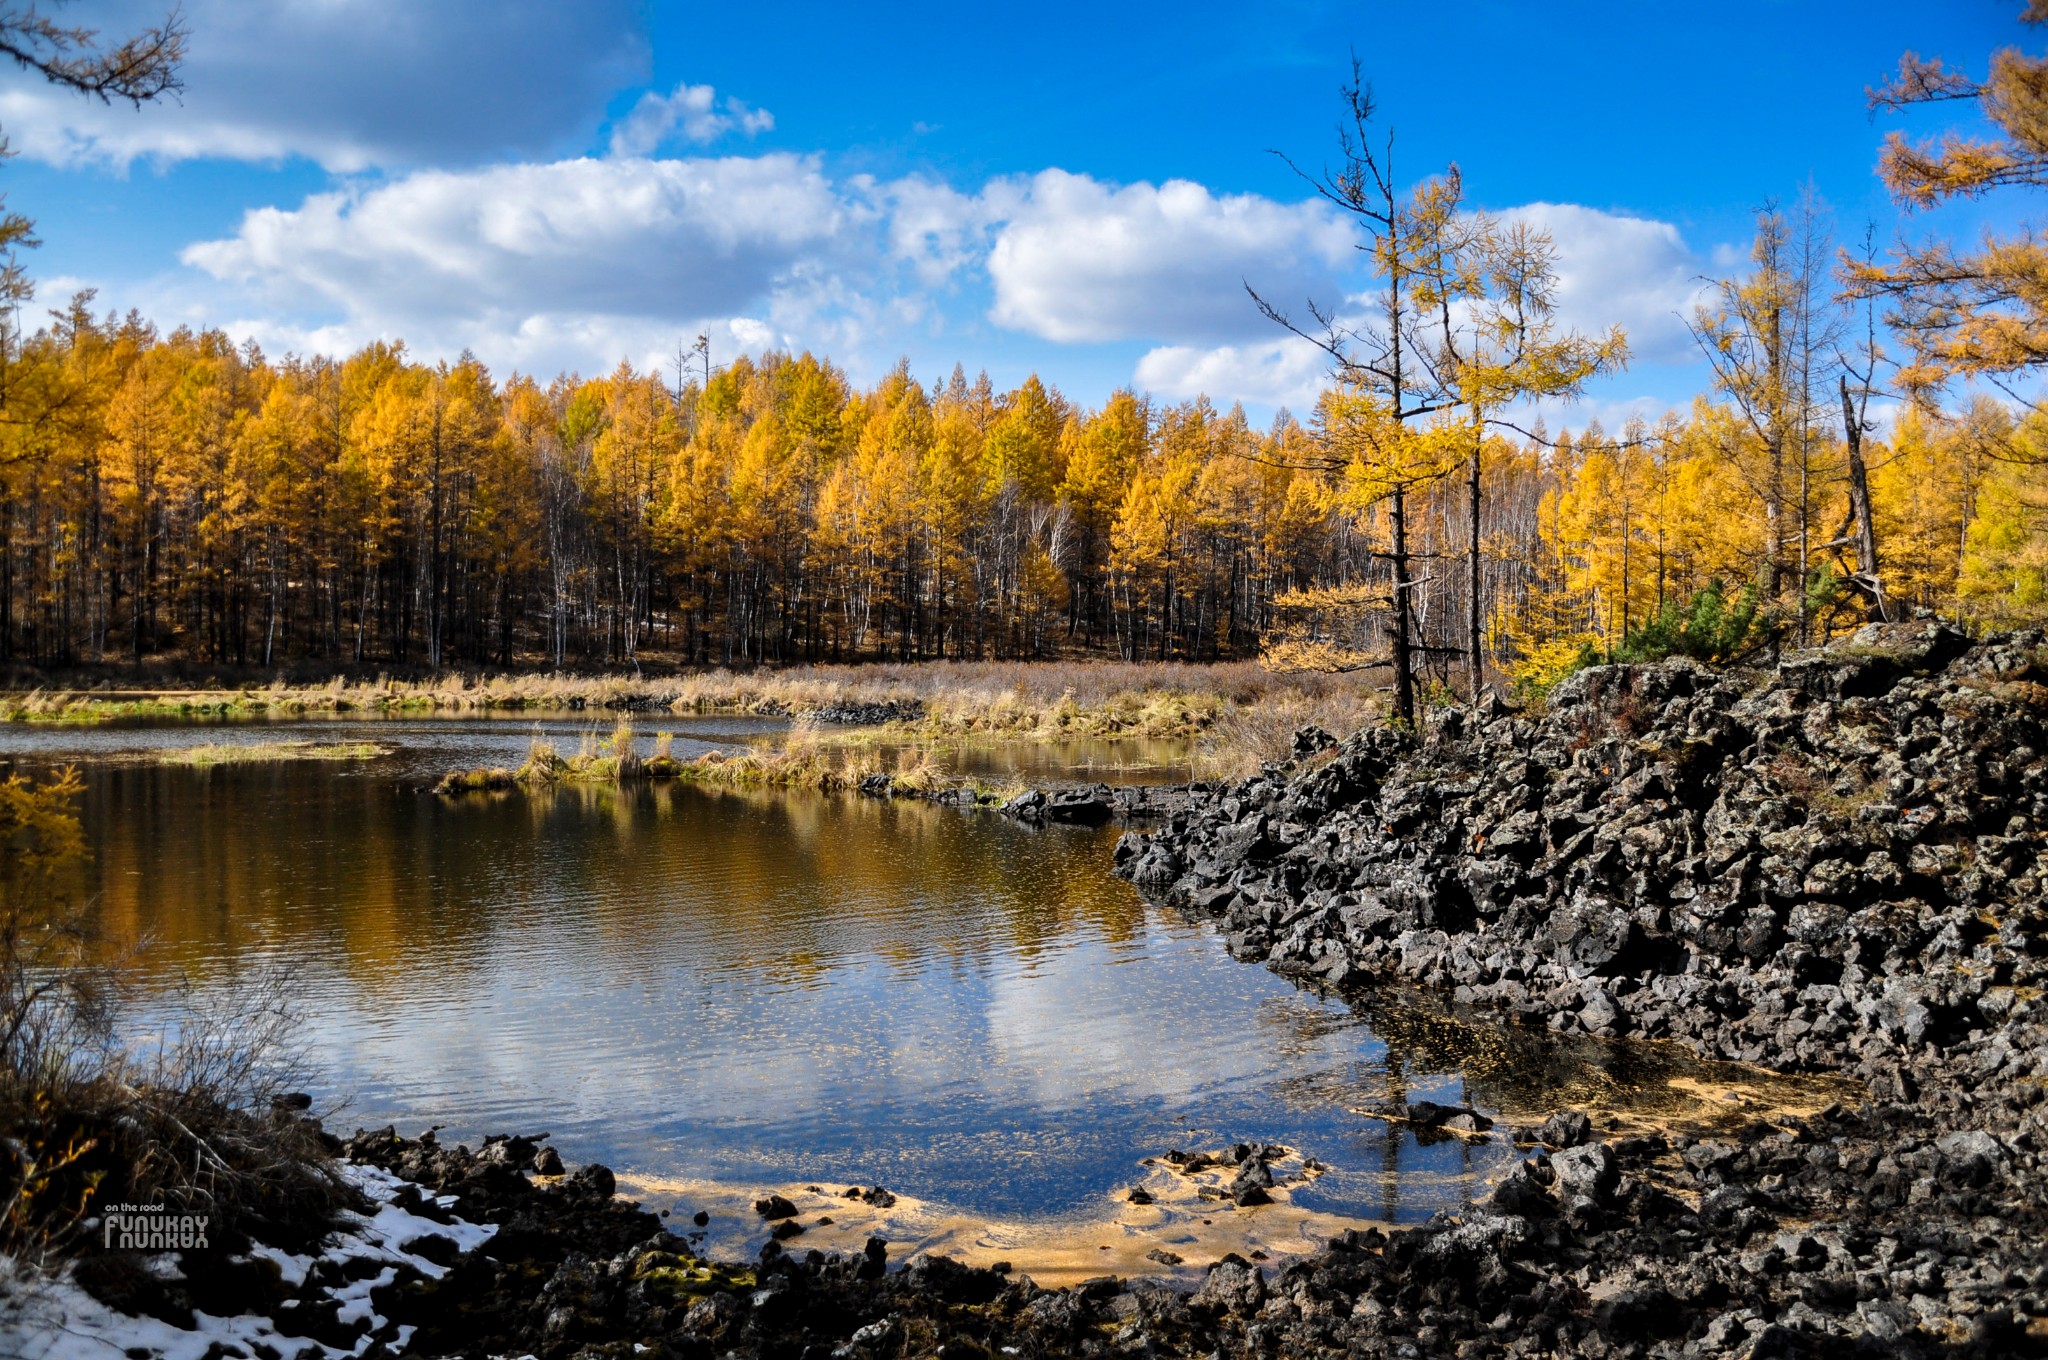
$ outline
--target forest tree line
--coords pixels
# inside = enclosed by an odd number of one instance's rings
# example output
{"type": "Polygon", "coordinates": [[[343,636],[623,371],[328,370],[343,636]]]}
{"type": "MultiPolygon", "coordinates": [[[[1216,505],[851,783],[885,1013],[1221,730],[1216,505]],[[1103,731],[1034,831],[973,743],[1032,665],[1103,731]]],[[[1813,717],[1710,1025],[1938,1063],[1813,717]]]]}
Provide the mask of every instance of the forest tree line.
{"type": "MultiPolygon", "coordinates": [[[[1690,320],[1711,384],[1684,412],[1552,436],[1517,411],[1574,396],[1627,362],[1626,336],[1570,334],[1555,324],[1555,245],[1526,226],[1469,209],[1456,167],[1415,183],[1394,177],[1392,149],[1355,62],[1335,170],[1303,178],[1358,225],[1369,281],[1343,308],[1313,305],[1304,325],[1255,295],[1266,316],[1327,352],[1330,385],[1310,411],[1254,429],[1241,409],[1116,393],[1091,409],[1033,377],[1006,392],[963,371],[923,384],[901,365],[868,388],[813,354],[766,353],[704,370],[497,378],[472,358],[424,363],[393,341],[344,357],[268,357],[218,331],[160,331],[136,313],[95,315],[89,291],[27,333],[29,220],[0,210],[0,662],[46,667],[168,660],[241,667],[427,668],[771,663],[855,659],[1264,656],[1273,665],[1393,667],[1398,715],[1412,715],[1417,683],[1554,675],[1591,656],[1631,656],[1636,636],[1733,612],[1773,646],[1923,609],[1999,624],[2048,616],[2048,416],[2020,390],[2048,368],[2048,244],[2028,232],[1963,251],[1939,240],[1842,253],[1817,201],[1760,212],[1748,269],[1715,287],[1690,320]]],[[[2048,59],[2004,49],[1981,77],[1908,53],[1872,106],[1974,103],[1993,139],[1888,137],[1879,174],[1907,212],[2014,186],[2048,186],[2048,59]]],[[[184,32],[175,16],[105,61],[28,61],[54,82],[139,103],[175,88],[184,32]]],[[[84,39],[37,19],[44,41],[84,39]]]]}
{"type": "MultiPolygon", "coordinates": [[[[161,333],[137,313],[96,315],[88,292],[26,334],[28,220],[0,213],[0,662],[45,666],[173,660],[234,667],[563,667],[945,658],[1034,658],[1081,654],[1393,669],[1398,715],[1412,715],[1418,684],[1552,676],[1589,657],[1634,655],[1637,637],[1739,615],[1768,644],[1813,642],[1864,621],[1929,609],[1993,624],[2048,616],[2048,416],[2019,389],[2048,368],[2047,244],[2027,233],[1963,252],[1939,240],[1841,252],[1818,201],[1760,212],[1748,268],[1714,287],[1689,321],[1711,381],[1687,409],[1610,432],[1593,423],[1554,438],[1516,412],[1575,396],[1627,362],[1626,336],[1567,333],[1556,324],[1555,245],[1536,231],[1468,208],[1456,167],[1414,183],[1394,177],[1392,147],[1354,62],[1335,171],[1303,177],[1359,227],[1366,290],[1298,321],[1255,295],[1266,316],[1327,352],[1330,382],[1312,410],[1254,429],[1241,409],[1116,393],[1088,408],[1033,377],[1003,392],[985,374],[920,383],[903,364],[867,388],[814,354],[764,353],[713,369],[498,379],[472,358],[424,363],[393,341],[344,357],[268,357],[218,331],[161,333]]],[[[1981,79],[1909,53],[1873,106],[1971,102],[1996,138],[1886,139],[1879,174],[1907,212],[2012,186],[2048,188],[2048,59],[2004,49],[1981,79]]],[[[115,92],[138,103],[174,86],[182,28],[157,30],[151,81],[115,92]]]]}
{"type": "MultiPolygon", "coordinates": [[[[703,382],[622,367],[602,378],[495,378],[473,359],[427,364],[381,342],[348,357],[272,360],[218,332],[158,332],[139,316],[94,316],[86,294],[35,335],[8,344],[0,372],[0,653],[44,666],[175,657],[215,664],[458,667],[634,665],[647,652],[684,663],[1051,656],[1083,651],[1136,659],[1248,657],[1276,638],[1345,640],[1360,624],[1344,602],[1388,583],[1388,503],[1357,496],[1358,467],[1328,456],[1347,417],[1336,392],[1303,422],[1285,413],[1264,430],[1202,399],[1164,406],[1125,390],[1088,409],[1032,377],[1008,392],[959,371],[927,388],[902,366],[866,389],[811,354],[741,357],[703,382]]],[[[1718,581],[1763,588],[1790,629],[1810,638],[1851,625],[1868,611],[1841,583],[1856,574],[1845,429],[1816,368],[1806,380],[1716,392],[1654,426],[1482,439],[1479,580],[1489,662],[1509,670],[1548,649],[1614,643],[1660,608],[1718,581]]],[[[2048,599],[2048,562],[2038,524],[2048,489],[2033,425],[1982,399],[1948,415],[1908,414],[1862,449],[1888,601],[1999,620],[2038,617],[2048,599]]],[[[1467,486],[1445,477],[1408,487],[1406,532],[1419,575],[1410,594],[1419,643],[1447,656],[1459,647],[1469,563],[1467,486]]],[[[1782,218],[1765,219],[1753,274],[1729,285],[1718,324],[1739,328],[1743,290],[1796,290],[1782,218]]],[[[1785,374],[1810,356],[1787,343],[1785,374]]]]}

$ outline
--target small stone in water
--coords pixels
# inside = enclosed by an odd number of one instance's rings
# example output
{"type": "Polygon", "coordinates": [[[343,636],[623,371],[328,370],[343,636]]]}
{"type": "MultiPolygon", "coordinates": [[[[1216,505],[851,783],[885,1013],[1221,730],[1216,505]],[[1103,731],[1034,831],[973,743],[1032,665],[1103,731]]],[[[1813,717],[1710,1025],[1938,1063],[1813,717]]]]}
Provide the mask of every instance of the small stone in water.
{"type": "Polygon", "coordinates": [[[779,1194],[771,1194],[766,1198],[756,1201],[754,1207],[756,1212],[765,1219],[773,1220],[793,1218],[797,1211],[795,1205],[785,1197],[779,1194]]]}

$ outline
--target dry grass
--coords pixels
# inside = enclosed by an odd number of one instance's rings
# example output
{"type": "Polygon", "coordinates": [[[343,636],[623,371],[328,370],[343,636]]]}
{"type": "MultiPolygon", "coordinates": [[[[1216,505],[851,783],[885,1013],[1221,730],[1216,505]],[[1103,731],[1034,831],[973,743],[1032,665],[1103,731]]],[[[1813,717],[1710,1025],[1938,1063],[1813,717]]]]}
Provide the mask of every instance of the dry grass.
{"type": "Polygon", "coordinates": [[[325,1234],[337,1209],[354,1203],[311,1123],[271,1106],[271,1096],[304,1083],[295,1058],[299,1017],[290,975],[276,973],[168,1010],[155,1037],[118,1048],[97,1018],[53,1044],[17,1045],[0,1080],[0,1252],[43,1267],[84,1246],[83,1229],[100,1204],[161,1204],[168,1212],[203,1214],[217,1243],[248,1233],[270,1242],[309,1245],[325,1234]]]}
{"type": "Polygon", "coordinates": [[[1197,776],[1235,781],[1256,774],[1265,763],[1281,763],[1290,758],[1293,734],[1303,726],[1316,725],[1340,740],[1381,717],[1380,704],[1366,691],[1333,687],[1320,693],[1302,692],[1272,696],[1262,703],[1233,707],[1197,740],[1194,763],[1197,776]]]}
{"type": "Polygon", "coordinates": [[[301,760],[344,761],[370,760],[389,753],[390,748],[367,742],[321,744],[299,741],[242,744],[213,743],[159,752],[155,755],[158,763],[202,767],[235,764],[275,763],[301,760]]]}
{"type": "Polygon", "coordinates": [[[924,712],[921,720],[890,726],[920,738],[1027,740],[1067,737],[1187,737],[1206,731],[1233,712],[1267,704],[1365,693],[1357,677],[1269,673],[1254,663],[951,662],[871,663],[736,671],[720,669],[657,680],[614,676],[525,675],[451,676],[429,681],[351,682],[339,677],[324,685],[154,691],[114,695],[42,690],[0,697],[0,717],[24,723],[94,723],[122,718],[283,717],[344,713],[535,712],[642,709],[796,717],[838,705],[914,704],[924,712]]]}
{"type": "Polygon", "coordinates": [[[478,767],[473,769],[452,771],[442,777],[435,786],[436,792],[452,795],[461,793],[503,790],[515,787],[519,781],[513,771],[499,767],[478,767]]]}
{"type": "MultiPolygon", "coordinates": [[[[806,667],[774,672],[739,673],[718,670],[684,679],[672,707],[678,711],[801,714],[840,704],[917,704],[925,718],[909,726],[932,736],[974,734],[1032,739],[1068,736],[1187,736],[1209,727],[1226,709],[1305,687],[1303,677],[1275,677],[1249,662],[1196,665],[1177,663],[1018,663],[930,662],[916,664],[806,667]]],[[[1324,678],[1307,677],[1310,686],[1324,678]]]]}
{"type": "Polygon", "coordinates": [[[515,770],[486,768],[452,771],[436,784],[437,792],[452,794],[558,784],[624,784],[642,780],[675,779],[706,783],[752,786],[850,788],[879,766],[855,753],[832,751],[816,735],[815,726],[799,722],[781,751],[712,752],[684,762],[672,755],[673,734],[657,733],[652,754],[643,756],[631,721],[622,718],[607,738],[585,733],[576,752],[564,756],[552,741],[536,733],[529,745],[528,758],[515,770]]]}
{"type": "Polygon", "coordinates": [[[1287,759],[1293,731],[1314,722],[1341,738],[1379,716],[1372,690],[1357,677],[1268,673],[1252,663],[943,663],[825,666],[754,672],[711,671],[668,683],[666,707],[684,713],[744,713],[793,719],[780,748],[673,759],[667,734],[657,736],[652,755],[639,754],[630,722],[622,720],[605,741],[586,735],[578,752],[566,755],[538,736],[525,763],[515,771],[477,770],[453,772],[440,786],[447,793],[551,783],[614,783],[643,778],[672,778],[709,784],[837,789],[853,787],[870,774],[887,773],[900,789],[927,792],[961,782],[947,773],[940,752],[976,743],[1094,738],[1197,739],[1197,772],[1229,779],[1256,772],[1261,762],[1287,759]],[[813,715],[837,705],[915,705],[921,718],[846,729],[818,722],[813,715]]]}
{"type": "Polygon", "coordinates": [[[243,1233],[259,1233],[267,1242],[311,1244],[326,1233],[336,1209],[352,1200],[309,1123],[272,1107],[271,1096],[302,1083],[295,979],[287,972],[260,973],[231,988],[155,1004],[152,1037],[135,1039],[141,1018],[121,1015],[122,959],[105,960],[68,884],[85,851],[72,805],[81,788],[74,772],[39,786],[17,778],[0,782],[0,1254],[35,1268],[53,1264],[85,1246],[87,1226],[100,1204],[129,1202],[208,1216],[208,1235],[225,1247],[243,1233]]]}
{"type": "Polygon", "coordinates": [[[603,710],[637,705],[660,707],[674,701],[678,683],[639,680],[622,676],[587,677],[554,675],[449,676],[427,681],[350,681],[341,676],[321,685],[289,686],[277,681],[263,687],[143,690],[112,696],[90,692],[43,690],[0,696],[0,720],[36,723],[94,723],[126,718],[293,717],[348,713],[398,714],[440,712],[603,710]]]}
{"type": "Polygon", "coordinates": [[[885,752],[799,717],[778,748],[763,747],[734,752],[710,751],[686,761],[672,755],[672,734],[656,735],[652,754],[641,756],[631,724],[623,721],[603,740],[586,733],[577,752],[564,756],[552,742],[537,734],[530,744],[528,758],[517,770],[482,768],[451,771],[436,784],[436,792],[451,795],[557,785],[623,785],[646,780],[666,780],[738,788],[792,788],[838,791],[854,789],[872,775],[887,775],[898,793],[927,795],[949,788],[968,787],[983,795],[1018,790],[954,776],[930,744],[885,752]]]}

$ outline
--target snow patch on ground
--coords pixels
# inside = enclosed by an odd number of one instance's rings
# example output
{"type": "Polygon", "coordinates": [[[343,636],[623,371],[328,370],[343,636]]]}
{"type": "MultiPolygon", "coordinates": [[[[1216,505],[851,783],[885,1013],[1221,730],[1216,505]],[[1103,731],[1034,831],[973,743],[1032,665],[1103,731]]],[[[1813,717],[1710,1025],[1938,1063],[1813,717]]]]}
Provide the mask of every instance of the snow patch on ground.
{"type": "MultiPolygon", "coordinates": [[[[409,1269],[429,1278],[442,1278],[447,1268],[405,1250],[405,1245],[430,1235],[449,1239],[465,1254],[492,1238],[497,1228],[458,1220],[447,1224],[416,1215],[390,1202],[404,1181],[376,1167],[348,1166],[342,1172],[374,1205],[371,1215],[346,1215],[344,1227],[328,1239],[319,1257],[297,1256],[260,1244],[251,1253],[276,1264],[287,1284],[302,1286],[316,1259],[343,1263],[356,1260],[383,1266],[368,1278],[345,1280],[327,1296],[340,1302],[339,1318],[345,1323],[362,1318],[370,1324],[353,1350],[341,1350],[307,1338],[280,1335],[270,1317],[255,1314],[221,1317],[195,1313],[196,1326],[190,1331],[152,1317],[122,1315],[96,1300],[64,1274],[46,1278],[32,1276],[0,1257],[0,1354],[24,1360],[120,1360],[140,1354],[159,1360],[199,1360],[218,1343],[231,1355],[255,1356],[259,1344],[284,1355],[334,1360],[361,1355],[380,1339],[394,1352],[402,1348],[413,1329],[391,1326],[375,1313],[370,1294],[409,1269]]],[[[178,1277],[175,1253],[149,1259],[147,1268],[165,1278],[178,1277]]],[[[446,1208],[455,1198],[442,1195],[434,1201],[446,1208]]]]}

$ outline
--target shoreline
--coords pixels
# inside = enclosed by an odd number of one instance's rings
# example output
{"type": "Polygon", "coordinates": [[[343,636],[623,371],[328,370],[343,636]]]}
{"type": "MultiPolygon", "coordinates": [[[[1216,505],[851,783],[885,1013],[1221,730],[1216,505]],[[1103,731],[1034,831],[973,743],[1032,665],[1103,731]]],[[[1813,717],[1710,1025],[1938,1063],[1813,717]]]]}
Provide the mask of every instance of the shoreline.
{"type": "Polygon", "coordinates": [[[217,685],[0,691],[0,722],[53,725],[149,720],[277,720],[468,713],[524,717],[566,714],[731,716],[788,719],[819,730],[841,729],[840,741],[858,743],[845,729],[866,729],[887,740],[924,745],[1076,739],[1200,739],[1218,774],[1234,777],[1255,771],[1263,760],[1284,759],[1292,731],[1311,724],[1348,732],[1378,716],[1376,693],[1361,678],[1302,673],[1272,674],[1249,662],[1190,663],[1093,660],[1079,663],[879,662],[736,671],[717,668],[663,676],[532,674],[447,674],[418,681],[333,679],[295,686],[278,679],[231,688],[217,685]]]}
{"type": "MultiPolygon", "coordinates": [[[[1101,1274],[1049,1289],[985,1256],[970,1264],[860,1235],[869,1215],[806,1242],[834,1186],[790,1207],[813,1223],[748,1263],[706,1261],[656,1215],[616,1196],[619,1177],[597,1165],[566,1175],[537,1139],[494,1139],[475,1152],[380,1131],[350,1138],[341,1153],[453,1199],[441,1208],[497,1230],[489,1244],[451,1257],[444,1277],[389,1280],[377,1314],[417,1354],[756,1356],[1275,1355],[2003,1357],[2048,1354],[2048,955],[2041,800],[2048,797],[2048,645],[2039,633],[1973,641],[1935,627],[1885,630],[1749,677],[1679,664],[1593,671],[1564,685],[1543,716],[1447,711],[1417,734],[1371,728],[1340,744],[1308,736],[1297,756],[1237,785],[1188,787],[1157,832],[1120,841],[1116,867],[1153,898],[1219,920],[1231,954],[1352,993],[1395,980],[1562,1034],[1663,1037],[1700,1056],[1855,1077],[1868,1095],[1823,1105],[1739,1100],[1718,1129],[1599,1123],[1563,1110],[1533,1128],[1493,1127],[1481,1112],[1415,1102],[1369,1112],[1437,1135],[1510,1141],[1520,1157],[1463,1212],[1400,1228],[1347,1228],[1314,1252],[1284,1261],[1229,1250],[1179,1280],[1101,1274]]],[[[1285,1189],[1286,1156],[1246,1148],[1209,1167],[1232,1195],[1285,1189]]]]}
{"type": "MultiPolygon", "coordinates": [[[[1856,1078],[1871,1094],[1858,1111],[1834,1106],[1807,1120],[1764,1121],[1734,1148],[1682,1148],[1703,1226],[1733,1185],[1744,1268],[1792,1280],[1781,1318],[1759,1313],[1787,1354],[1880,1343],[1888,1354],[2035,1354],[2048,1347],[2048,1000],[2048,687],[2048,641],[2039,630],[1976,640],[1940,625],[1890,625],[1746,678],[1681,662],[1587,670],[1560,685],[1542,716],[1445,712],[1415,735],[1375,728],[1224,791],[1201,794],[1158,833],[1120,841],[1117,870],[1151,897],[1216,921],[1233,956],[1349,988],[1398,980],[1559,1032],[1674,1039],[1702,1056],[1856,1078]],[[1787,1156],[1751,1187],[1728,1168],[1789,1133],[1787,1156]],[[1803,1173],[1820,1192],[1784,1215],[1786,1191],[1803,1173]],[[1914,1271],[1894,1269],[1898,1242],[1919,1240],[1914,1271]]],[[[1658,1307],[1704,1319],[1734,1286],[1689,1244],[1690,1291],[1661,1284],[1658,1307]]],[[[1512,1176],[1495,1198],[1510,1212],[1528,1186],[1512,1176]]]]}
{"type": "Polygon", "coordinates": [[[732,668],[715,666],[577,671],[439,671],[398,678],[388,668],[357,674],[325,670],[324,678],[288,681],[279,672],[223,684],[212,672],[202,679],[103,676],[96,684],[38,683],[0,687],[0,713],[13,721],[53,720],[68,707],[79,721],[91,715],[136,716],[224,713],[289,716],[328,713],[456,711],[745,713],[778,718],[817,713],[823,722],[915,721],[931,714],[966,727],[976,717],[994,729],[1099,720],[1152,729],[1203,727],[1226,702],[1297,691],[1318,694],[1357,689],[1321,676],[1274,676],[1251,662],[1163,663],[1091,658],[1073,662],[869,662],[732,668]]]}
{"type": "MultiPolygon", "coordinates": [[[[1299,1254],[1233,1249],[1162,1279],[1073,1265],[1036,1279],[996,1252],[1001,1230],[975,1223],[987,1251],[967,1261],[877,1232],[878,1217],[850,1214],[837,1235],[816,1228],[764,1244],[754,1261],[706,1258],[680,1227],[623,1196],[635,1183],[595,1164],[566,1169],[541,1138],[493,1137],[479,1150],[359,1130],[340,1154],[403,1182],[391,1203],[452,1226],[398,1244],[414,1257],[374,1276],[361,1310],[307,1334],[355,1355],[535,1355],[552,1360],[629,1354],[799,1356],[815,1345],[856,1356],[1387,1354],[1700,1356],[1753,1355],[2015,1356],[2037,1353],[2048,1338],[2030,1317],[2004,1304],[2014,1268],[2048,1281],[2048,1251],[2036,1238],[1997,1262],[1976,1251],[2011,1152],[1931,1133],[1923,1117],[1896,1105],[1792,1116],[1778,1112],[1720,1137],[1603,1131],[1568,1113],[1533,1129],[1485,1131],[1527,1154],[1465,1212],[1406,1227],[1348,1227],[1299,1254]],[[451,1252],[433,1238],[488,1235],[472,1250],[451,1252]]],[[[1212,1186],[1260,1181],[1266,1149],[1206,1155],[1212,1186]]],[[[843,1209],[844,1194],[823,1186],[767,1210],[764,1227],[843,1209]]],[[[304,1288],[269,1291],[281,1332],[303,1326],[304,1288]]],[[[156,1271],[159,1294],[176,1291],[176,1272],[156,1271]]],[[[1282,1204],[1241,1209],[1248,1223],[1282,1204]]],[[[333,1287],[309,1300],[329,1308],[333,1287]]]]}

